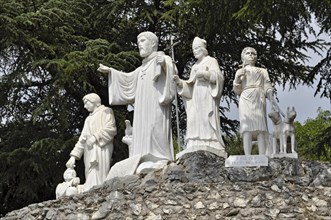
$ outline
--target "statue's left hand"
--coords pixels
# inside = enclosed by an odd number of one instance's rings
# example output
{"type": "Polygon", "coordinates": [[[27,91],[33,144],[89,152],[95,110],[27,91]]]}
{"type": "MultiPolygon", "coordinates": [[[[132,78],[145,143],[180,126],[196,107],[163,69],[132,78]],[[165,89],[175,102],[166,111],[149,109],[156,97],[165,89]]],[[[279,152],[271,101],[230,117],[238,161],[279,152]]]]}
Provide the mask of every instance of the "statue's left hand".
{"type": "Polygon", "coordinates": [[[161,65],[163,68],[165,65],[165,60],[164,53],[162,52],[158,52],[157,55],[157,63],[161,65]]]}
{"type": "Polygon", "coordinates": [[[89,149],[91,149],[96,141],[96,140],[95,136],[92,135],[91,137],[87,139],[86,143],[89,149]]]}
{"type": "Polygon", "coordinates": [[[208,67],[206,67],[206,69],[202,71],[198,71],[196,75],[196,76],[198,79],[207,80],[209,79],[210,75],[208,67]]]}
{"type": "Polygon", "coordinates": [[[72,170],[75,166],[75,157],[71,156],[69,160],[67,161],[66,166],[68,168],[72,168],[72,170]]]}

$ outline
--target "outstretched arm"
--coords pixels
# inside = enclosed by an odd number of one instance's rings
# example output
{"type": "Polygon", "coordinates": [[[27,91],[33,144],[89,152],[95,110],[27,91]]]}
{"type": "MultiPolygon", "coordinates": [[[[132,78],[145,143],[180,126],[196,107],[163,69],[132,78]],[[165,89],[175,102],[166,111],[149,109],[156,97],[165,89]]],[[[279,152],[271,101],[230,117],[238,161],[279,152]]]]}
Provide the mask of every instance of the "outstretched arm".
{"type": "Polygon", "coordinates": [[[111,73],[111,68],[102,64],[99,64],[99,68],[96,70],[102,73],[111,73]]]}

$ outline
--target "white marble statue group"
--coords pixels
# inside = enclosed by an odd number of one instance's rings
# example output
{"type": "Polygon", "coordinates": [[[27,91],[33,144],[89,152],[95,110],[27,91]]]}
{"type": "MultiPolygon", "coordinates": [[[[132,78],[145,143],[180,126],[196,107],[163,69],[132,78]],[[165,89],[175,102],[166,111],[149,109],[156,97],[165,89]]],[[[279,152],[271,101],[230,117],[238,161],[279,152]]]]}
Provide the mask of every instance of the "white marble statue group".
{"type": "MultiPolygon", "coordinates": [[[[143,32],[136,37],[140,55],[143,59],[142,65],[132,72],[126,73],[101,64],[97,70],[102,73],[108,74],[109,86],[109,105],[121,105],[134,104],[134,113],[132,127],[129,121],[125,122],[127,127],[126,134],[122,141],[129,146],[129,157],[119,168],[123,175],[132,174],[147,168],[161,168],[174,158],[171,127],[171,108],[174,97],[177,92],[184,101],[187,118],[187,127],[185,139],[187,152],[200,149],[207,150],[227,158],[222,138],[219,112],[219,108],[224,82],[224,76],[216,59],[208,55],[207,42],[197,36],[193,41],[192,48],[196,63],[192,66],[189,79],[184,81],[177,76],[177,69],[173,60],[158,49],[158,38],[153,32],[143,32]],[[122,168],[125,166],[134,166],[129,169],[122,168]]],[[[289,111],[287,120],[283,121],[279,114],[283,114],[279,108],[273,96],[273,89],[266,69],[255,67],[257,56],[255,48],[247,47],[242,52],[242,67],[236,72],[233,87],[234,92],[240,96],[239,105],[240,132],[243,137],[245,155],[251,154],[253,140],[257,139],[259,154],[265,154],[268,149],[269,132],[267,127],[266,106],[266,99],[271,101],[273,113],[268,114],[275,126],[279,124],[279,129],[273,133],[273,153],[286,152],[287,136],[291,136],[293,141],[291,144],[293,153],[295,142],[293,127],[289,126],[295,117],[295,110],[289,111]]],[[[111,109],[101,104],[101,99],[97,94],[91,93],[83,97],[84,107],[91,113],[85,120],[83,129],[66,165],[68,169],[64,176],[65,182],[59,184],[56,191],[57,197],[87,191],[93,186],[102,184],[106,180],[119,175],[114,165],[110,171],[110,166],[113,148],[113,139],[116,134],[116,128],[114,115],[111,109]],[[85,173],[86,182],[81,186],[74,172],[75,161],[79,159],[84,155],[85,173]]]]}
{"type": "Polygon", "coordinates": [[[296,113],[294,106],[290,112],[289,108],[286,117],[279,107],[274,97],[274,91],[268,73],[266,69],[255,66],[257,59],[257,53],[255,49],[251,47],[245,47],[241,53],[242,67],[236,72],[233,84],[233,90],[239,97],[239,109],[240,131],[243,138],[243,144],[245,155],[251,155],[253,139],[257,140],[258,150],[260,155],[274,155],[278,153],[286,153],[287,143],[287,137],[291,137],[291,152],[295,154],[295,139],[293,123],[296,113]],[[267,124],[267,119],[266,102],[267,98],[270,102],[273,110],[268,115],[272,120],[274,127],[274,131],[271,136],[272,140],[270,143],[269,138],[270,140],[267,124]],[[284,121],[281,116],[285,117],[284,121]]]}

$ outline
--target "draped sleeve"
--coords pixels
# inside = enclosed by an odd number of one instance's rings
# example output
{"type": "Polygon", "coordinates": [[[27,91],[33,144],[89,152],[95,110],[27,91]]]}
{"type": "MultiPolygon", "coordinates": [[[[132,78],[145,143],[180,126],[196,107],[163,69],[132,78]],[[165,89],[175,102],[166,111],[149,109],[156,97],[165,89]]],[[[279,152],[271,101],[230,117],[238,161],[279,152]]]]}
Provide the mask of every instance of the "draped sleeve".
{"type": "Polygon", "coordinates": [[[136,90],[137,86],[137,81],[140,70],[140,67],[135,70],[135,71],[128,73],[127,73],[111,68],[111,73],[109,73],[108,80],[109,100],[109,104],[112,105],[121,105],[130,104],[134,103],[136,90]]]}
{"type": "Polygon", "coordinates": [[[236,95],[240,95],[242,92],[243,91],[242,82],[238,83],[236,83],[237,81],[238,76],[243,69],[240,69],[236,71],[235,78],[233,82],[233,90],[236,95]]]}
{"type": "Polygon", "coordinates": [[[208,64],[210,76],[209,80],[210,82],[209,86],[210,88],[211,94],[213,98],[217,98],[221,97],[223,89],[224,83],[224,75],[222,71],[220,69],[218,63],[216,59],[208,56],[209,60],[208,64]]]}
{"type": "Polygon", "coordinates": [[[112,142],[114,137],[117,133],[116,128],[114,115],[113,110],[107,107],[101,106],[101,108],[102,108],[98,114],[100,114],[95,118],[97,119],[95,131],[93,134],[98,142],[100,147],[102,147],[112,142]]]}
{"type": "Polygon", "coordinates": [[[160,84],[156,87],[163,89],[158,89],[159,93],[160,91],[159,98],[159,103],[162,105],[167,105],[171,103],[174,97],[175,93],[175,86],[172,80],[172,77],[175,73],[176,69],[173,63],[171,58],[169,56],[165,56],[165,61],[166,63],[164,73],[165,74],[159,75],[156,79],[154,83],[160,84]]]}
{"type": "Polygon", "coordinates": [[[89,136],[90,135],[88,130],[88,125],[90,122],[91,116],[88,116],[85,121],[84,124],[83,129],[80,136],[78,141],[75,145],[74,149],[71,151],[70,156],[74,156],[77,159],[81,159],[82,156],[84,152],[85,144],[86,140],[89,136]]]}
{"type": "Polygon", "coordinates": [[[269,90],[272,90],[273,92],[273,89],[271,81],[269,77],[269,75],[266,69],[262,68],[260,68],[264,77],[265,80],[264,85],[264,90],[266,94],[267,94],[269,90]]]}

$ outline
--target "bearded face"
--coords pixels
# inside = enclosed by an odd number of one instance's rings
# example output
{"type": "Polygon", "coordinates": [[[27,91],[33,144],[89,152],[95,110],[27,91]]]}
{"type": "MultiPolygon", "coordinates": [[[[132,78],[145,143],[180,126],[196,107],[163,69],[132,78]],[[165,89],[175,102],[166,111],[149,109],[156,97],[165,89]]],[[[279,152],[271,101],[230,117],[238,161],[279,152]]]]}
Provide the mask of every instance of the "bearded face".
{"type": "Polygon", "coordinates": [[[150,40],[144,36],[140,36],[138,39],[138,45],[140,56],[144,58],[149,56],[151,53],[155,51],[155,42],[154,42],[150,40]]]}

